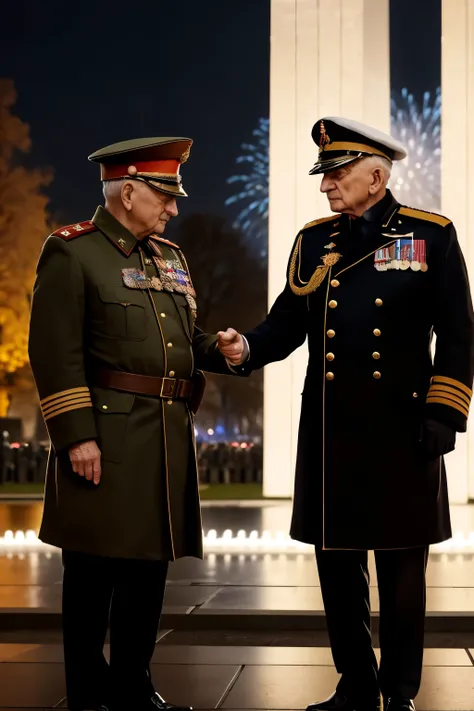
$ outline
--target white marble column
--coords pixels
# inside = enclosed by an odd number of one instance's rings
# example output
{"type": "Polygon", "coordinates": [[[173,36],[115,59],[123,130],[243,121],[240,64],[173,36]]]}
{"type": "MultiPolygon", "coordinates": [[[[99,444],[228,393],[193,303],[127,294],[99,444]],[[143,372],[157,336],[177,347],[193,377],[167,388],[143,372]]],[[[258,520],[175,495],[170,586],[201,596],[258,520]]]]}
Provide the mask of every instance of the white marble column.
{"type": "MultiPolygon", "coordinates": [[[[454,221],[467,263],[472,286],[474,283],[474,0],[442,0],[442,208],[442,212],[454,221]]],[[[459,437],[457,451],[447,458],[451,502],[465,503],[469,497],[474,499],[474,422],[471,416],[469,435],[459,437]]]]}
{"type": "MultiPolygon", "coordinates": [[[[272,0],[271,13],[270,186],[269,245],[269,300],[271,305],[284,285],[286,268],[291,246],[298,229],[310,220],[329,214],[327,201],[319,192],[320,177],[307,175],[317,156],[317,149],[311,138],[311,128],[318,118],[325,115],[342,115],[371,124],[386,132],[390,131],[389,10],[389,0],[272,0]]],[[[307,358],[306,346],[284,362],[267,367],[265,375],[264,456],[264,495],[278,497],[292,495],[297,433],[302,388],[307,358]]]]}

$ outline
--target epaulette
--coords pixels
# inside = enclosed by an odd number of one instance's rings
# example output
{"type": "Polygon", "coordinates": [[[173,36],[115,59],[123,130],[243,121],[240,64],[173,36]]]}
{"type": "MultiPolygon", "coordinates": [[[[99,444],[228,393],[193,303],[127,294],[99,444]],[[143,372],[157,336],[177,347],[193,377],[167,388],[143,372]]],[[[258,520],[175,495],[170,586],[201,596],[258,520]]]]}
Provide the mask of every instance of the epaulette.
{"type": "Polygon", "coordinates": [[[60,237],[66,241],[70,240],[93,231],[97,229],[91,220],[79,223],[60,228],[51,234],[60,237]]]}
{"type": "Polygon", "coordinates": [[[166,245],[176,249],[180,250],[180,247],[174,243],[166,239],[155,234],[153,234],[149,236],[152,239],[160,242],[166,244],[166,245]]]}
{"type": "Polygon", "coordinates": [[[443,227],[451,223],[451,220],[441,215],[435,213],[413,208],[403,207],[399,210],[398,214],[413,218],[435,223],[440,225],[443,227]]]}
{"type": "Polygon", "coordinates": [[[335,220],[341,217],[340,213],[334,215],[317,219],[306,224],[305,225],[300,231],[302,231],[311,227],[327,222],[335,220]]]}

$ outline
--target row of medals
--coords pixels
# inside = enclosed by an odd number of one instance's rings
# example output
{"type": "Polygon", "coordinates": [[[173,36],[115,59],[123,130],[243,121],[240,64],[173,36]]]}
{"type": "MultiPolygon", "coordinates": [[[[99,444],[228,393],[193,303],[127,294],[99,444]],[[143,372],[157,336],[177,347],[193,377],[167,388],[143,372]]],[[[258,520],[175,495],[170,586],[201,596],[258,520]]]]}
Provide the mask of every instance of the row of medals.
{"type": "Polygon", "coordinates": [[[400,270],[404,271],[410,269],[413,271],[420,271],[424,272],[428,271],[428,266],[426,262],[420,262],[415,260],[411,261],[407,260],[397,260],[395,259],[390,261],[384,262],[380,262],[375,264],[375,268],[379,271],[400,270]]]}

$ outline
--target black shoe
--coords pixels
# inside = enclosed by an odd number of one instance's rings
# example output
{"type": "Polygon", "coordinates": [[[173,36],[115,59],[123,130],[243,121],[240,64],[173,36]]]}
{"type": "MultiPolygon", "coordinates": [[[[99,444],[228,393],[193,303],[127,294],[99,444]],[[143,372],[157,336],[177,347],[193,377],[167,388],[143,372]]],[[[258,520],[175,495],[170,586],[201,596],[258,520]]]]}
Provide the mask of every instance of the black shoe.
{"type": "Polygon", "coordinates": [[[102,704],[85,704],[87,705],[75,706],[77,705],[68,706],[69,711],[109,711],[109,706],[102,704]]]}
{"type": "Polygon", "coordinates": [[[415,706],[413,700],[407,698],[397,697],[399,698],[392,697],[388,699],[386,711],[416,711],[415,706]]]}
{"type": "Polygon", "coordinates": [[[363,701],[361,700],[357,701],[346,696],[338,692],[335,693],[335,694],[325,701],[312,704],[307,707],[306,711],[383,711],[383,704],[380,696],[373,697],[370,699],[363,701]]]}
{"type": "Polygon", "coordinates": [[[175,706],[166,702],[156,691],[150,699],[148,706],[144,707],[143,711],[193,711],[193,707],[183,706],[175,706]]]}

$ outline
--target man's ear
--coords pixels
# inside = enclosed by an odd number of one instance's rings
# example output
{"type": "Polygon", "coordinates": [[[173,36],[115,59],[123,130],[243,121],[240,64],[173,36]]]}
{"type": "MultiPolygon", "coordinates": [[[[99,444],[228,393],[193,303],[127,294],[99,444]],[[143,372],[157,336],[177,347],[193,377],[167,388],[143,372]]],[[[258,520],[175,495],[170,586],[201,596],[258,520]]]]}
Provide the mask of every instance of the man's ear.
{"type": "Polygon", "coordinates": [[[133,181],[125,181],[122,186],[121,191],[121,197],[124,208],[129,211],[132,209],[132,197],[134,189],[133,181]]]}
{"type": "Polygon", "coordinates": [[[384,177],[383,172],[381,168],[378,167],[373,170],[372,175],[372,181],[369,187],[369,193],[373,195],[377,193],[383,185],[384,181],[384,177]]]}

